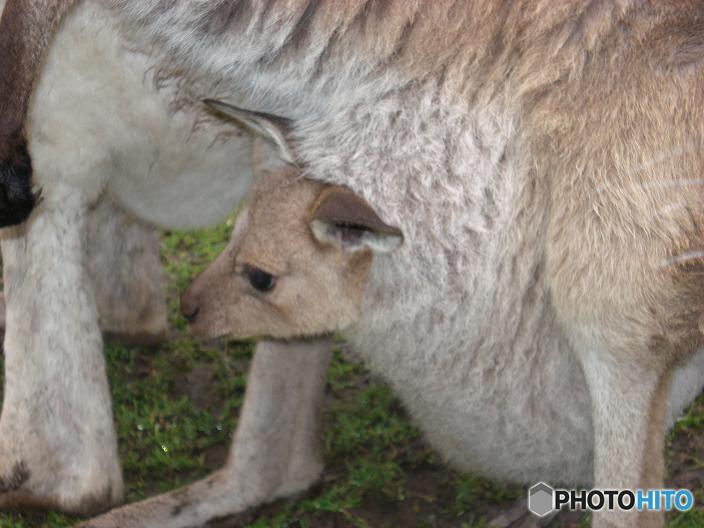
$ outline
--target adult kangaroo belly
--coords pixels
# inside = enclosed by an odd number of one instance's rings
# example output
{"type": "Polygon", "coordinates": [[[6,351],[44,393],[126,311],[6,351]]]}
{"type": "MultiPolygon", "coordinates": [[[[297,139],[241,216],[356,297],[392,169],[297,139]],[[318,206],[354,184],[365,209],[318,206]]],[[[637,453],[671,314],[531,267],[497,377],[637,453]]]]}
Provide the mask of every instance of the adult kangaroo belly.
{"type": "MultiPolygon", "coordinates": [[[[401,310],[403,317],[395,317],[382,304],[374,316],[364,320],[348,334],[354,348],[361,353],[374,370],[390,383],[429,442],[452,466],[481,473],[495,479],[526,483],[542,480],[554,483],[589,485],[592,481],[593,445],[592,404],[581,367],[557,324],[546,291],[536,292],[531,296],[515,296],[500,306],[488,307],[479,318],[468,317],[474,310],[469,292],[453,309],[443,300],[416,310],[401,310]],[[504,317],[496,316],[503,306],[504,317]]],[[[701,389],[704,372],[704,350],[676,370],[669,396],[667,426],[671,426],[701,389]]],[[[376,291],[377,300],[390,298],[376,291]]],[[[478,298],[484,298],[484,292],[476,291],[478,298]]]]}
{"type": "Polygon", "coordinates": [[[427,305],[427,310],[403,311],[404,318],[393,318],[390,312],[362,322],[350,335],[353,345],[393,387],[431,444],[454,466],[509,481],[530,482],[541,479],[556,482],[589,483],[592,473],[592,435],[590,399],[581,369],[557,326],[545,290],[532,292],[529,300],[522,294],[481,312],[486,318],[474,316],[477,301],[487,292],[477,291],[475,301],[468,291],[453,308],[446,300],[427,305]],[[378,323],[386,316],[389,327],[378,323]]]}
{"type": "Polygon", "coordinates": [[[163,73],[149,45],[140,46],[123,38],[112,14],[99,4],[84,2],[68,15],[50,48],[30,106],[28,126],[33,158],[35,185],[43,189],[45,198],[52,199],[60,184],[73,186],[93,200],[106,190],[120,204],[138,217],[165,227],[197,227],[219,221],[239,203],[252,181],[250,135],[206,112],[197,97],[198,87],[173,77],[162,79],[163,73]]]}

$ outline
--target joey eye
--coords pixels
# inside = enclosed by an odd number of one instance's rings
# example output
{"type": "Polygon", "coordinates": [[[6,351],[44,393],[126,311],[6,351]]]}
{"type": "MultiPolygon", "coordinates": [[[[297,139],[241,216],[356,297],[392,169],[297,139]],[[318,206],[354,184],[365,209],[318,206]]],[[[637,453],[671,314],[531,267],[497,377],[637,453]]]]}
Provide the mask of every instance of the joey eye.
{"type": "Polygon", "coordinates": [[[244,270],[244,274],[252,287],[258,291],[263,292],[271,291],[275,285],[275,277],[272,275],[258,268],[252,267],[246,267],[244,270]]]}

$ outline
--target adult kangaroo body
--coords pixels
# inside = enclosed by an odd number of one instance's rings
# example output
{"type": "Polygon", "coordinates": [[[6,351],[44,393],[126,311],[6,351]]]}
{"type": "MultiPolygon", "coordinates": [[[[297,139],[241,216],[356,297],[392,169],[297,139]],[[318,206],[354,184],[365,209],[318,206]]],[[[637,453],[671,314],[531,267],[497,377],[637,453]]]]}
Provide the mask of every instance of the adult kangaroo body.
{"type": "MultiPolygon", "coordinates": [[[[668,421],[700,388],[702,289],[700,266],[704,118],[703,7],[698,2],[584,1],[515,3],[511,2],[194,2],[105,0],[128,32],[139,27],[137,38],[159,46],[166,61],[186,78],[242,93],[238,103],[290,119],[285,135],[309,177],[350,187],[403,231],[407,242],[396,254],[374,260],[365,302],[370,310],[347,334],[353,345],[395,388],[434,446],[453,464],[510,480],[590,483],[605,488],[647,488],[662,485],[662,433],[668,421]]],[[[189,488],[108,514],[95,525],[188,526],[253,505],[303,486],[314,472],[303,472],[282,486],[246,480],[266,463],[255,456],[252,432],[268,430],[250,411],[224,471],[189,488]]],[[[662,516],[615,512],[594,515],[594,526],[661,526],[662,516]]],[[[275,470],[257,473],[285,479],[294,473],[298,454],[275,470]]],[[[256,384],[257,405],[282,397],[256,384]]]]}
{"type": "MultiPolygon", "coordinates": [[[[202,226],[223,219],[239,201],[251,181],[251,137],[188,103],[195,86],[182,87],[160,76],[148,49],[138,49],[116,31],[116,22],[99,4],[85,3],[62,20],[40,70],[15,80],[37,78],[33,99],[28,91],[16,95],[0,92],[10,101],[26,100],[27,119],[21,126],[31,147],[35,186],[43,188],[43,200],[23,226],[2,231],[3,275],[7,309],[4,355],[5,381],[0,429],[0,508],[39,507],[91,514],[122,502],[124,495],[103,356],[100,329],[137,339],[165,332],[166,324],[158,235],[134,221],[135,215],[148,223],[177,228],[202,226]]],[[[0,1],[3,25],[17,2],[0,1]]],[[[17,114],[1,114],[5,124],[17,114]]],[[[31,24],[24,37],[38,29],[31,24]]],[[[2,60],[11,60],[3,49],[2,60]]]]}

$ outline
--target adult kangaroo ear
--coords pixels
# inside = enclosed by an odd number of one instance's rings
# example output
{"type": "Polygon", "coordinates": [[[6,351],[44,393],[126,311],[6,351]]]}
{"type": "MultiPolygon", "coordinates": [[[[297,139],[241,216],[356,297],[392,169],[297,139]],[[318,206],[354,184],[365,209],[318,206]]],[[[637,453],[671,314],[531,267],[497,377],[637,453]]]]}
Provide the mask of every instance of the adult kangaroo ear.
{"type": "Polygon", "coordinates": [[[325,188],[319,195],[311,209],[309,220],[309,225],[315,238],[322,244],[335,246],[347,251],[353,252],[366,248],[379,253],[388,253],[400,247],[404,239],[402,232],[397,228],[385,223],[365,200],[350,190],[339,186],[325,188]]]}
{"type": "Polygon", "coordinates": [[[228,103],[211,99],[205,99],[203,102],[208,106],[216,111],[234,119],[243,124],[270,141],[277,149],[282,159],[289,164],[295,165],[296,161],[291,148],[287,139],[289,133],[290,121],[283,117],[256,111],[252,111],[237,107],[228,103]]]}

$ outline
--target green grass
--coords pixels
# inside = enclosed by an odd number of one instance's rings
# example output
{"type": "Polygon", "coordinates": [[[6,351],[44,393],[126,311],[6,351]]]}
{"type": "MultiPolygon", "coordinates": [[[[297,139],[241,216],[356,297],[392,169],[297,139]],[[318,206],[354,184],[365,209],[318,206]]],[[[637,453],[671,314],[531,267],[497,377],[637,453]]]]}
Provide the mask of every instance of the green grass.
{"type": "MultiPolygon", "coordinates": [[[[165,233],[161,250],[169,281],[170,324],[175,331],[168,341],[152,348],[133,348],[110,343],[105,348],[121,457],[127,486],[127,501],[133,501],[178,487],[203,476],[222,464],[237,423],[237,414],[242,403],[252,345],[248,343],[205,343],[192,339],[178,313],[178,295],[199,271],[223,249],[232,226],[232,220],[211,230],[165,233]]],[[[472,475],[463,475],[446,468],[434,451],[428,448],[388,388],[338,349],[329,369],[326,399],[324,445],[326,467],[322,482],[298,500],[281,501],[256,511],[244,520],[252,528],[345,526],[366,527],[400,526],[486,528],[488,519],[524,495],[524,488],[498,485],[472,475]]],[[[697,467],[701,454],[696,446],[704,440],[704,402],[700,400],[680,422],[669,438],[674,450],[685,451],[686,457],[676,459],[682,470],[697,467]]],[[[80,519],[52,514],[0,514],[0,528],[66,527],[80,519]]],[[[671,516],[670,526],[681,528],[704,526],[704,511],[700,506],[691,512],[671,516]]],[[[704,504],[702,493],[698,490],[697,505],[704,504]]],[[[580,527],[590,526],[587,517],[578,523],[580,527]]]]}

